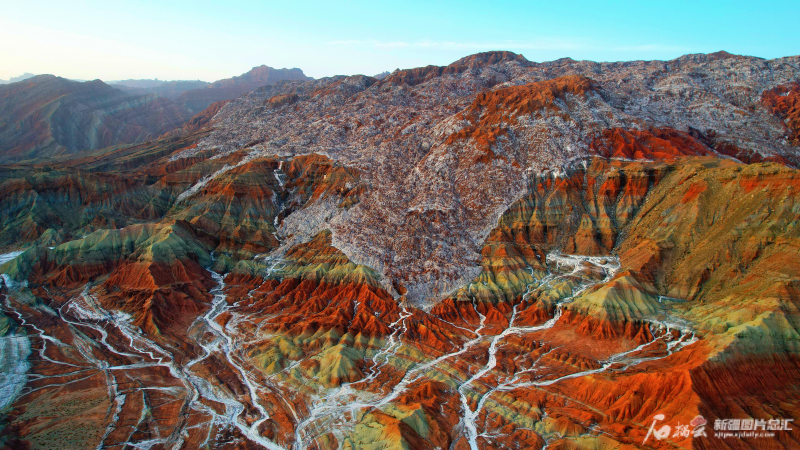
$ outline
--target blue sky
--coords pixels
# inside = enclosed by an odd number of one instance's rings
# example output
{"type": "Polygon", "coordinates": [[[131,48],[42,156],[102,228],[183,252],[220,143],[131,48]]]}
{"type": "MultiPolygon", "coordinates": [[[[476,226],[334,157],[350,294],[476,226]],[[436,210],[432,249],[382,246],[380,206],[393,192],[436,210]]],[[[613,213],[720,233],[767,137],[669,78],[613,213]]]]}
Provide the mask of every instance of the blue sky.
{"type": "Polygon", "coordinates": [[[14,1],[0,7],[0,80],[27,72],[50,73],[70,78],[115,80],[129,78],[196,79],[211,81],[240,74],[261,63],[276,67],[298,67],[312,77],[361,73],[371,75],[387,70],[435,64],[443,65],[475,52],[503,49],[521,53],[534,62],[566,57],[603,61],[674,58],[684,54],[722,50],[768,58],[800,54],[800,28],[794,22],[800,14],[799,1],[585,2],[462,1],[424,2],[411,1],[371,2],[283,0],[279,2],[250,1],[207,2],[203,1],[31,1],[14,1]]]}

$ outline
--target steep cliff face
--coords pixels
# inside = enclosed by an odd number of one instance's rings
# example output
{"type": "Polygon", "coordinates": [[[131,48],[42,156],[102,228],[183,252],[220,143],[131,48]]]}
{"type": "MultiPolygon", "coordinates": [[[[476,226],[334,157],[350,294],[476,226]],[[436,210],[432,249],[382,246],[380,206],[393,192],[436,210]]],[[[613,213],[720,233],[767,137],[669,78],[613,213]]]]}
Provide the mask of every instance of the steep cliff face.
{"type": "Polygon", "coordinates": [[[49,75],[41,75],[20,82],[0,87],[0,110],[2,114],[0,129],[0,161],[10,161],[53,156],[103,148],[113,145],[137,142],[159,135],[183,124],[188,118],[185,112],[170,101],[156,96],[129,96],[97,80],[84,83],[75,82],[49,75]]]}
{"type": "Polygon", "coordinates": [[[145,144],[113,147],[40,164],[5,165],[0,170],[0,246],[10,253],[2,258],[0,296],[10,337],[25,335],[31,354],[22,370],[0,439],[4,445],[63,448],[112,447],[321,449],[638,448],[797,448],[799,429],[776,431],[774,437],[721,437],[712,425],[716,419],[792,420],[800,410],[800,176],[792,134],[792,80],[798,79],[797,58],[767,61],[725,54],[691,55],[667,62],[595,63],[566,60],[537,64],[507,51],[469,56],[448,66],[397,71],[380,80],[362,76],[286,82],[261,88],[195,119],[193,125],[145,144]],[[706,436],[678,433],[655,437],[647,432],[658,413],[672,429],[706,420],[706,436]]]}

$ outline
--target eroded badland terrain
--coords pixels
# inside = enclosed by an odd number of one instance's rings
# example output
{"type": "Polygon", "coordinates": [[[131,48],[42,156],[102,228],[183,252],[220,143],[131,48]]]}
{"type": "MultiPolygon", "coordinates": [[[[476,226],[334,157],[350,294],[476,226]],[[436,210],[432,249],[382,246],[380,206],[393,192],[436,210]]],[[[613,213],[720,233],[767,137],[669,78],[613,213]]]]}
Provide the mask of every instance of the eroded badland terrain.
{"type": "Polygon", "coordinates": [[[359,76],[277,82],[201,113],[181,128],[145,142],[55,155],[48,159],[10,160],[0,167],[0,237],[2,285],[2,441],[7,448],[56,449],[266,448],[271,449],[411,449],[800,448],[800,423],[769,438],[719,438],[712,424],[724,419],[800,419],[800,56],[769,60],[726,54],[690,55],[671,61],[600,63],[568,60],[536,64],[508,51],[472,55],[449,65],[396,71],[381,79],[359,76]],[[660,439],[647,433],[657,413],[674,429],[702,415],[707,436],[673,433],[660,439]]]}

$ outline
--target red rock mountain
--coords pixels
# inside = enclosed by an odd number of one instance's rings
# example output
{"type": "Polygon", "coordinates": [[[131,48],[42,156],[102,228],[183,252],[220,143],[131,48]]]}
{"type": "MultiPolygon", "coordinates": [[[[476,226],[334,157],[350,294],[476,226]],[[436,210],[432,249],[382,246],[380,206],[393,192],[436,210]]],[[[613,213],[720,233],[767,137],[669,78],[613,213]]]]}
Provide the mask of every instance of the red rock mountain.
{"type": "Polygon", "coordinates": [[[800,162],[796,120],[800,56],[769,60],[727,54],[689,55],[674,60],[600,63],[568,59],[536,64],[508,51],[469,55],[451,65],[398,70],[381,79],[357,76],[279,82],[212,106],[185,125],[147,142],[0,166],[0,341],[3,390],[0,447],[25,448],[509,449],[800,448],[800,162]],[[760,433],[735,433],[751,424],[760,433]]]}

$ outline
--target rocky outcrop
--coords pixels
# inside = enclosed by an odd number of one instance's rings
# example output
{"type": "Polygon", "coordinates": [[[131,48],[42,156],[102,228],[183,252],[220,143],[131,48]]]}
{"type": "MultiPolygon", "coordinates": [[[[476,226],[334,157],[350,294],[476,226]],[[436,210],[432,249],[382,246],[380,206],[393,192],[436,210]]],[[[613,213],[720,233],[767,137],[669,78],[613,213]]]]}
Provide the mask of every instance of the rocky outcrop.
{"type": "Polygon", "coordinates": [[[712,154],[713,145],[706,141],[699,141],[693,137],[691,133],[686,133],[667,128],[667,129],[636,130],[614,129],[606,130],[597,138],[591,144],[593,150],[598,154],[606,158],[625,159],[645,159],[670,160],[684,156],[699,156],[712,154]]]}
{"type": "Polygon", "coordinates": [[[771,112],[779,117],[784,122],[788,132],[788,139],[795,145],[800,145],[800,82],[794,82],[786,85],[780,85],[773,88],[762,93],[762,102],[771,112]]]}

